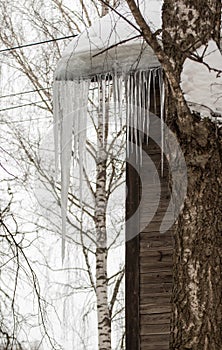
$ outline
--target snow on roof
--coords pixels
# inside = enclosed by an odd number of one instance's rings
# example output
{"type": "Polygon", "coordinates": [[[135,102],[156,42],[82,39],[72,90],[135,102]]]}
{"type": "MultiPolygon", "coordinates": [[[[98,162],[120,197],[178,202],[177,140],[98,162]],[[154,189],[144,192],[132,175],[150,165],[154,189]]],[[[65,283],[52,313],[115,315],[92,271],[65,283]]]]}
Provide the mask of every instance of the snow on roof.
{"type": "Polygon", "coordinates": [[[215,41],[211,40],[206,45],[202,45],[195,53],[195,57],[203,58],[203,63],[195,61],[189,58],[186,59],[183,66],[183,70],[181,76],[181,86],[184,93],[184,96],[191,110],[199,113],[202,115],[211,117],[212,116],[222,115],[222,55],[215,41]]]}
{"type": "MultiPolygon", "coordinates": [[[[142,39],[137,38],[133,39],[132,38],[139,35],[138,31],[118,14],[113,11],[101,18],[95,21],[91,27],[87,29],[76,38],[71,41],[58,64],[55,76],[55,80],[73,80],[79,77],[84,77],[101,73],[108,72],[114,69],[119,70],[128,70],[138,68],[146,68],[159,65],[158,61],[150,48],[144,43],[142,39]],[[96,55],[102,51],[104,51],[102,54],[96,55]]],[[[141,11],[144,17],[150,25],[153,31],[161,27],[161,16],[162,0],[151,0],[149,1],[141,1],[140,5],[141,11]]],[[[127,5],[122,3],[117,7],[117,11],[137,27],[134,19],[127,5]]]]}

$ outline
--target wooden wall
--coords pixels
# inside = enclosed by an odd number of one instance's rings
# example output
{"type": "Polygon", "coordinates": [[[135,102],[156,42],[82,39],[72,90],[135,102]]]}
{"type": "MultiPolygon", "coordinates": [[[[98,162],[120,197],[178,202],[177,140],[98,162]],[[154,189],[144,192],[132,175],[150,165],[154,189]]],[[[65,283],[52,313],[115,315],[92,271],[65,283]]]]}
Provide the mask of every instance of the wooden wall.
{"type": "MultiPolygon", "coordinates": [[[[166,159],[164,162],[164,174],[161,178],[160,166],[161,162],[160,148],[150,139],[148,145],[144,145],[144,149],[155,164],[158,174],[149,170],[145,160],[140,170],[140,175],[130,166],[127,167],[127,183],[128,187],[127,210],[127,216],[132,215],[138,207],[141,195],[154,199],[158,196],[157,183],[157,177],[160,181],[161,185],[161,192],[159,206],[151,222],[143,229],[141,233],[126,243],[126,350],[165,350],[169,349],[169,339],[170,313],[171,307],[170,303],[172,283],[172,239],[170,230],[164,234],[160,234],[159,229],[170,199],[170,192],[168,184],[168,169],[166,159]],[[146,180],[142,187],[140,179],[141,175],[146,175],[146,180]]],[[[138,221],[133,228],[126,226],[126,230],[136,230],[140,231],[142,224],[147,222],[147,214],[152,208],[152,199],[141,207],[138,221]]]]}
{"type": "MultiPolygon", "coordinates": [[[[158,171],[158,175],[161,185],[161,192],[159,206],[152,220],[140,234],[139,239],[139,281],[140,289],[139,293],[140,323],[140,345],[139,349],[144,350],[165,350],[169,349],[170,312],[171,308],[170,304],[172,283],[172,236],[170,230],[163,234],[160,234],[159,229],[170,199],[170,191],[168,185],[168,169],[166,160],[165,159],[163,177],[161,177],[161,159],[160,150],[151,139],[149,145],[144,147],[149,156],[153,161],[158,171]]],[[[153,176],[149,176],[142,191],[145,192],[145,197],[153,197],[154,201],[158,193],[156,184],[157,176],[153,172],[153,176]],[[152,196],[149,195],[153,192],[152,196]]],[[[147,212],[152,209],[152,203],[142,206],[140,213],[140,223],[146,222],[147,212]]],[[[145,161],[140,172],[146,172],[148,171],[145,161]]]]}

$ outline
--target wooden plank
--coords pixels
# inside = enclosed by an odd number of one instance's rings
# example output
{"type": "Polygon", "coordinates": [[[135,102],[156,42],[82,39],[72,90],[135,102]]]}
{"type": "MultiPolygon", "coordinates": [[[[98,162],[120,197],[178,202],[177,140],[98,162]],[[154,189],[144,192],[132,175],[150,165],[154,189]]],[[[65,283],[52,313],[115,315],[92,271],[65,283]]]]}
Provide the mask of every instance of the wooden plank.
{"type": "MultiPolygon", "coordinates": [[[[143,345],[150,345],[155,344],[155,346],[159,345],[159,346],[163,345],[164,347],[167,343],[169,347],[169,335],[167,334],[165,335],[161,334],[157,334],[155,335],[145,335],[141,337],[141,349],[144,349],[143,345]]],[[[161,346],[158,350],[163,350],[161,346]]],[[[153,350],[155,349],[149,348],[153,350]]]]}
{"type": "MultiPolygon", "coordinates": [[[[169,200],[169,195],[170,193],[168,189],[166,187],[162,188],[161,189],[161,195],[158,191],[157,193],[157,188],[155,186],[155,182],[154,184],[153,182],[149,184],[149,187],[147,183],[145,189],[144,187],[142,188],[143,192],[144,193],[142,194],[147,193],[154,198],[164,198],[162,199],[168,198],[169,200]]],[[[149,202],[146,203],[149,204],[149,202]]]]}
{"type": "Polygon", "coordinates": [[[168,264],[160,263],[159,265],[155,264],[150,264],[149,266],[141,267],[140,268],[140,273],[143,274],[153,273],[166,272],[166,273],[171,271],[173,267],[173,264],[168,264]]]}
{"type": "Polygon", "coordinates": [[[163,246],[163,250],[159,249],[153,250],[155,249],[149,250],[151,249],[147,249],[147,251],[144,251],[140,252],[140,263],[142,266],[151,263],[159,263],[163,262],[172,263],[173,259],[172,254],[172,249],[165,249],[165,251],[163,246]]]}
{"type": "Polygon", "coordinates": [[[142,336],[141,341],[141,350],[169,350],[169,340],[167,339],[168,337],[166,336],[166,340],[160,344],[161,343],[156,343],[152,340],[153,341],[149,342],[146,337],[145,340],[142,336]]]}
{"type": "Polygon", "coordinates": [[[164,344],[156,344],[154,343],[150,344],[152,343],[148,344],[147,341],[144,345],[142,342],[141,349],[142,350],[169,350],[169,342],[166,341],[164,344]]]}
{"type": "Polygon", "coordinates": [[[153,255],[154,251],[150,252],[149,251],[145,251],[141,252],[140,257],[140,266],[143,268],[149,267],[153,267],[153,265],[160,267],[171,267],[173,263],[172,254],[165,254],[163,253],[165,252],[160,249],[159,249],[155,251],[156,255],[155,256],[153,255]],[[151,255],[148,254],[151,253],[151,255]]]}
{"type": "Polygon", "coordinates": [[[171,300],[172,288],[168,288],[170,289],[167,291],[162,290],[162,291],[157,292],[154,290],[150,290],[141,292],[141,300],[145,303],[149,301],[149,302],[154,303],[159,299],[163,300],[167,302],[170,302],[171,300]]]}
{"type": "Polygon", "coordinates": [[[162,250],[160,249],[164,247],[171,248],[172,248],[172,238],[168,236],[162,237],[162,239],[161,240],[157,238],[153,238],[153,239],[149,237],[144,236],[144,237],[141,243],[143,247],[143,249],[153,248],[155,250],[162,250]]]}
{"type": "Polygon", "coordinates": [[[150,227],[148,226],[144,228],[143,231],[139,232],[141,233],[141,237],[142,241],[144,236],[144,238],[147,237],[152,237],[160,239],[163,239],[165,237],[172,237],[173,231],[172,229],[167,230],[165,233],[160,233],[159,230],[155,229],[154,230],[150,230],[150,227]]]}
{"type": "MultiPolygon", "coordinates": [[[[145,225],[146,225],[146,231],[149,232],[153,232],[151,231],[157,232],[155,231],[159,232],[160,226],[162,222],[163,221],[158,220],[154,220],[154,219],[149,223],[147,223],[147,220],[145,216],[144,218],[144,214],[142,218],[141,216],[141,227],[145,225]]],[[[170,225],[172,222],[171,218],[170,220],[166,220],[165,223],[165,224],[170,225]]],[[[164,232],[163,236],[165,234],[164,232]]]]}
{"type": "Polygon", "coordinates": [[[162,234],[157,230],[150,230],[149,227],[147,227],[142,231],[140,233],[141,242],[143,242],[143,239],[152,238],[158,239],[163,242],[165,238],[171,238],[171,242],[173,242],[172,236],[173,232],[172,230],[168,230],[168,231],[162,234]]]}
{"type": "Polygon", "coordinates": [[[166,313],[171,311],[171,305],[158,305],[151,303],[146,303],[148,304],[144,304],[140,305],[140,314],[159,314],[166,313]]]}
{"type": "MultiPolygon", "coordinates": [[[[140,246],[140,256],[142,257],[144,255],[150,256],[154,255],[155,256],[159,255],[159,249],[158,249],[154,247],[149,247],[149,244],[146,242],[141,241],[140,246]]],[[[169,247],[163,246],[161,248],[162,254],[173,254],[173,247],[169,247]]]]}
{"type": "Polygon", "coordinates": [[[140,260],[142,263],[145,258],[147,262],[150,259],[152,259],[152,261],[165,261],[172,260],[173,249],[170,247],[161,247],[161,251],[160,249],[153,249],[148,248],[146,242],[144,245],[143,242],[140,245],[140,260]]]}
{"type": "Polygon", "coordinates": [[[145,294],[141,294],[141,296],[144,296],[141,299],[140,305],[142,306],[145,305],[150,305],[163,306],[169,304],[170,302],[171,297],[169,293],[167,294],[160,294],[160,296],[155,296],[155,295],[151,297],[152,296],[148,296],[145,294]]]}
{"type": "Polygon", "coordinates": [[[164,283],[171,283],[172,281],[172,271],[158,271],[160,272],[155,272],[140,274],[140,283],[143,284],[158,284],[160,285],[164,283]]]}
{"type": "MultiPolygon", "coordinates": [[[[165,213],[166,209],[168,209],[169,203],[168,201],[162,200],[158,202],[158,212],[155,213],[154,216],[156,219],[157,215],[160,216],[159,214],[161,214],[161,215],[160,219],[165,213]]],[[[144,209],[146,211],[154,208],[155,206],[156,208],[156,202],[151,200],[152,198],[149,197],[149,202],[145,202],[142,209],[144,209]]],[[[159,198],[157,197],[159,196],[155,197],[153,198],[159,198]]]]}
{"type": "Polygon", "coordinates": [[[170,323],[166,323],[164,324],[141,324],[141,330],[140,332],[141,336],[146,335],[154,335],[163,334],[168,335],[170,331],[170,323]]]}
{"type": "Polygon", "coordinates": [[[145,270],[140,271],[140,283],[144,283],[147,284],[151,283],[155,284],[160,283],[158,284],[164,283],[168,283],[172,282],[172,268],[167,268],[169,269],[164,269],[156,271],[143,271],[145,270]]]}
{"type": "Polygon", "coordinates": [[[156,204],[155,202],[151,202],[146,205],[147,206],[141,205],[140,208],[140,216],[141,222],[146,224],[146,225],[143,230],[143,231],[148,232],[156,231],[159,232],[159,225],[156,230],[155,229],[151,229],[150,224],[154,222],[160,224],[158,225],[162,224],[163,220],[169,225],[171,224],[172,220],[174,220],[174,215],[173,211],[169,212],[170,217],[169,215],[166,221],[164,218],[165,214],[167,209],[168,209],[168,205],[165,206],[165,208],[160,208],[159,206],[156,210],[156,204]],[[150,221],[146,221],[148,217],[150,221]],[[154,215],[154,211],[155,209],[156,213],[154,215]]]}
{"type": "MultiPolygon", "coordinates": [[[[153,296],[157,293],[172,293],[172,283],[163,283],[162,285],[158,284],[154,284],[147,286],[147,284],[143,285],[142,283],[141,285],[141,289],[143,289],[143,292],[141,293],[141,297],[147,298],[147,295],[153,296]]],[[[170,298],[169,299],[170,301],[170,298]]]]}
{"type": "Polygon", "coordinates": [[[141,315],[141,325],[165,324],[168,324],[170,322],[171,314],[172,313],[162,313],[161,315],[157,314],[145,314],[141,315]]]}

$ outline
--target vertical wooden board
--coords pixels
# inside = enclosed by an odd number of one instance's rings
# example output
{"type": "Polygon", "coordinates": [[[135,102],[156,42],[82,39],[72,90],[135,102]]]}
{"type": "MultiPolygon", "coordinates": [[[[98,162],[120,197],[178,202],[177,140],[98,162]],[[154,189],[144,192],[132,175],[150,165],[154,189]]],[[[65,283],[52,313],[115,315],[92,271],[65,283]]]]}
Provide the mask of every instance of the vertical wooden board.
{"type": "MultiPolygon", "coordinates": [[[[126,221],[126,292],[126,313],[125,311],[126,319],[126,350],[140,350],[140,325],[139,302],[139,275],[140,271],[139,262],[139,221],[135,223],[136,217],[134,221],[131,225],[126,221]],[[127,232],[131,237],[132,230],[135,230],[135,237],[128,241],[127,232]]],[[[126,219],[130,218],[136,210],[139,204],[140,191],[139,190],[139,178],[137,173],[133,167],[128,164],[127,163],[126,174],[128,189],[128,193],[126,203],[126,219]]]]}

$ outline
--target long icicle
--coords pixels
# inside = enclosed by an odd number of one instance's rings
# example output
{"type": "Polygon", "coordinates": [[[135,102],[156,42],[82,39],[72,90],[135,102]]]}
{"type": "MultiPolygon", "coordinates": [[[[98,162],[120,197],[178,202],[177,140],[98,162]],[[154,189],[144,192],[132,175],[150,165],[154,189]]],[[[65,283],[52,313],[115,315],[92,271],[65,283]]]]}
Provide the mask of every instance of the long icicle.
{"type": "Polygon", "coordinates": [[[117,73],[115,68],[113,75],[112,76],[112,85],[113,95],[114,111],[114,116],[115,130],[117,133],[117,110],[118,96],[117,79],[117,73]]]}
{"type": "Polygon", "coordinates": [[[103,136],[103,140],[102,138],[103,145],[104,147],[105,137],[105,123],[106,107],[106,80],[107,76],[105,73],[104,77],[101,78],[101,82],[102,96],[102,126],[103,132],[102,130],[103,136]]]}
{"type": "Polygon", "coordinates": [[[161,175],[163,178],[164,168],[164,129],[164,113],[165,95],[165,90],[163,78],[163,74],[161,70],[160,69],[158,70],[159,80],[160,99],[160,109],[161,127],[161,175]]]}
{"type": "Polygon", "coordinates": [[[142,128],[142,106],[141,95],[142,73],[140,70],[138,73],[137,89],[138,91],[137,95],[138,113],[138,123],[137,121],[138,127],[138,137],[139,155],[139,164],[142,165],[142,128]]]}
{"type": "Polygon", "coordinates": [[[152,79],[153,77],[152,81],[153,80],[152,82],[153,94],[154,110],[154,114],[157,115],[157,111],[156,98],[156,81],[157,71],[155,68],[153,71],[152,79]]]}
{"type": "Polygon", "coordinates": [[[147,74],[148,74],[148,76],[146,80],[146,84],[147,98],[147,117],[146,130],[147,144],[148,146],[149,137],[150,121],[150,103],[151,95],[150,97],[151,91],[151,84],[152,70],[149,70],[147,74]]]}
{"type": "Polygon", "coordinates": [[[73,82],[63,82],[61,88],[62,86],[61,96],[60,94],[63,104],[62,112],[61,133],[61,156],[60,154],[61,160],[61,200],[62,222],[62,261],[64,261],[65,253],[66,226],[67,209],[68,197],[68,192],[70,181],[71,153],[72,155],[72,135],[73,117],[73,113],[72,106],[70,103],[71,98],[70,94],[73,90],[73,82]]]}
{"type": "Polygon", "coordinates": [[[136,159],[136,163],[138,163],[139,154],[138,153],[138,115],[138,92],[137,77],[137,73],[136,71],[133,75],[133,112],[133,125],[134,137],[135,145],[136,159]]]}
{"type": "Polygon", "coordinates": [[[79,163],[79,185],[80,201],[80,205],[82,209],[83,195],[83,190],[82,192],[83,184],[84,159],[86,148],[87,125],[87,113],[88,97],[89,85],[88,81],[82,80],[81,80],[79,84],[80,97],[79,98],[80,105],[78,113],[79,117],[79,126],[78,135],[79,143],[78,147],[79,163]]]}
{"type": "Polygon", "coordinates": [[[141,129],[143,133],[144,136],[145,134],[146,117],[146,100],[145,102],[146,94],[146,72],[143,71],[142,74],[142,94],[141,98],[142,108],[141,106],[142,110],[142,125],[141,129]]]}
{"type": "Polygon", "coordinates": [[[130,96],[129,90],[130,92],[130,77],[128,74],[125,78],[125,91],[126,109],[126,151],[127,159],[130,155],[130,110],[129,106],[130,102],[129,96],[130,96]]]}
{"type": "Polygon", "coordinates": [[[123,124],[123,114],[122,116],[123,108],[123,104],[122,106],[123,100],[123,75],[124,73],[121,74],[121,75],[117,77],[117,81],[118,97],[118,113],[120,128],[122,128],[123,124]]]}
{"type": "Polygon", "coordinates": [[[131,136],[130,138],[131,150],[131,154],[133,153],[134,149],[134,142],[133,144],[134,138],[134,127],[133,129],[134,117],[135,113],[134,112],[134,104],[133,102],[134,98],[133,94],[134,94],[133,74],[130,74],[130,102],[129,106],[130,110],[130,132],[131,136]]]}
{"type": "Polygon", "coordinates": [[[59,160],[59,137],[60,123],[60,119],[61,111],[59,97],[60,92],[60,88],[61,82],[55,81],[53,85],[53,114],[54,124],[53,128],[54,136],[54,142],[55,162],[55,180],[56,182],[58,178],[59,160]]]}

